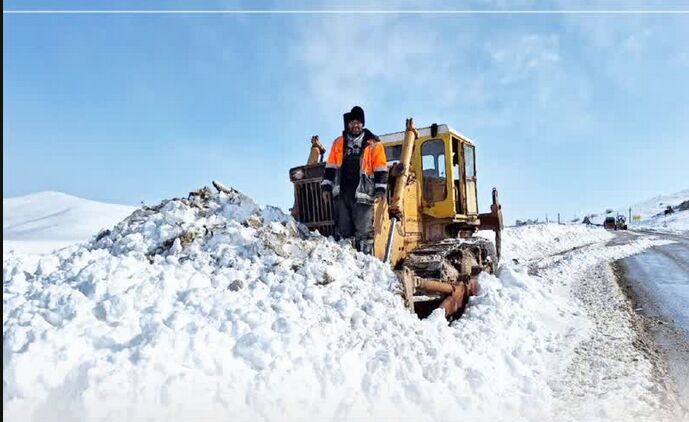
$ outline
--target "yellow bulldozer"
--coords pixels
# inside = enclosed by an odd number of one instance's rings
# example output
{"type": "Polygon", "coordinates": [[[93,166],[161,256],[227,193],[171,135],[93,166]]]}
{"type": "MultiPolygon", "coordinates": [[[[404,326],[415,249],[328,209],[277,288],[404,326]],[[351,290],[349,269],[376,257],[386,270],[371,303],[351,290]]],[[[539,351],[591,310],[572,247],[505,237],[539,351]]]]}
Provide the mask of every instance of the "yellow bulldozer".
{"type": "MultiPolygon", "coordinates": [[[[412,119],[407,119],[404,131],[386,134],[379,137],[384,146],[390,170],[387,197],[374,203],[374,256],[389,263],[400,278],[406,306],[421,317],[425,317],[438,307],[443,308],[447,317],[452,319],[461,315],[470,297],[478,292],[478,275],[483,271],[493,273],[497,268],[501,248],[502,212],[496,188],[492,192],[491,212],[478,213],[475,145],[469,138],[445,124],[436,124],[416,130],[412,119]],[[495,242],[474,235],[480,230],[492,230],[495,234],[495,242]]],[[[291,212],[298,221],[326,236],[334,234],[333,203],[322,200],[320,184],[326,167],[323,158],[325,149],[316,136],[311,139],[312,145],[307,164],[290,169],[289,175],[294,187],[294,206],[291,212]]]]}

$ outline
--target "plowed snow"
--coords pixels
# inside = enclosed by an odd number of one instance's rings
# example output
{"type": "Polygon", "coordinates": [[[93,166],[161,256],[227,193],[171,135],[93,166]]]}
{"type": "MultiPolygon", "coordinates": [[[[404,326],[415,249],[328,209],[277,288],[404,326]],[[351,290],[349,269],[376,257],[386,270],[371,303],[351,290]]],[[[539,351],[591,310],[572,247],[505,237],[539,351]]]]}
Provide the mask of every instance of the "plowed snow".
{"type": "MultiPolygon", "coordinates": [[[[421,321],[404,309],[395,275],[382,263],[321,236],[308,234],[277,208],[261,208],[241,193],[168,200],[153,208],[139,209],[109,232],[88,243],[64,249],[42,259],[37,266],[12,253],[3,261],[3,415],[13,421],[44,420],[116,421],[131,420],[277,420],[369,419],[440,420],[450,415],[469,420],[575,420],[589,408],[562,390],[583,388],[567,371],[575,364],[580,346],[598,331],[585,303],[571,297],[583,275],[612,258],[637,252],[655,243],[648,239],[612,249],[602,244],[612,235],[598,228],[550,225],[505,230],[505,258],[499,276],[481,275],[481,290],[461,319],[449,326],[440,311],[421,321]]],[[[610,382],[620,387],[636,386],[614,406],[605,407],[612,419],[660,420],[673,415],[657,391],[647,388],[653,377],[642,362],[640,370],[610,382]]],[[[596,390],[585,389],[587,403],[619,399],[596,395],[596,390]]]]}

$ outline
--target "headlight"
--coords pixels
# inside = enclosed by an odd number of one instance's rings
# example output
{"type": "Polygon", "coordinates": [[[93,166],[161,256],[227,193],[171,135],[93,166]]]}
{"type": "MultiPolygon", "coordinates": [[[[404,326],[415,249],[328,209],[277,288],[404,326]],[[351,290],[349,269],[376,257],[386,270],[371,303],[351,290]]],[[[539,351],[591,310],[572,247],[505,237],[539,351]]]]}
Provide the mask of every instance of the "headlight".
{"type": "Polygon", "coordinates": [[[303,170],[299,169],[297,169],[291,173],[291,179],[294,180],[300,180],[304,177],[304,173],[303,170]]]}

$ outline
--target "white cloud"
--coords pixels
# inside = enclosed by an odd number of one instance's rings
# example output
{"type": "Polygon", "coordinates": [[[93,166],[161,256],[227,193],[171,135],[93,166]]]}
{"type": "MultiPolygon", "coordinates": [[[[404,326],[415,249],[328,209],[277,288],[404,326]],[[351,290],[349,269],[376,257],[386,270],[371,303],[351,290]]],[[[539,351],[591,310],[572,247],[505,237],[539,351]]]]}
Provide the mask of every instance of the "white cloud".
{"type": "Polygon", "coordinates": [[[513,41],[506,37],[497,41],[487,42],[487,49],[494,64],[500,75],[499,82],[505,84],[516,82],[530,77],[542,70],[560,61],[559,50],[559,39],[557,35],[551,34],[544,35],[534,34],[525,34],[513,41]]]}
{"type": "MultiPolygon", "coordinates": [[[[305,98],[316,113],[328,118],[342,113],[354,104],[378,110],[389,110],[412,115],[421,123],[447,121],[459,127],[471,123],[472,127],[520,127],[532,134],[542,134],[545,128],[579,131],[589,124],[590,81],[584,75],[563,66],[559,34],[508,29],[489,31],[482,26],[483,20],[416,18],[388,15],[381,17],[341,16],[321,18],[300,31],[301,44],[295,53],[303,65],[308,88],[305,98]],[[560,121],[562,116],[568,116],[565,122],[560,121]]],[[[552,143],[559,139],[552,135],[552,143]]]]}
{"type": "Polygon", "coordinates": [[[316,109],[324,113],[342,112],[355,104],[367,105],[378,102],[392,90],[405,88],[419,82],[428,72],[423,70],[423,63],[433,57],[428,48],[436,43],[437,34],[431,30],[420,31],[407,25],[397,16],[361,17],[357,16],[322,17],[300,31],[301,44],[296,54],[303,65],[309,90],[308,95],[315,103],[316,109]]]}
{"type": "Polygon", "coordinates": [[[649,89],[653,80],[667,80],[676,78],[679,63],[677,58],[687,51],[686,42],[680,41],[689,39],[689,26],[685,17],[671,16],[640,15],[636,16],[570,16],[563,19],[564,29],[580,41],[578,48],[581,54],[596,64],[602,75],[606,76],[611,87],[618,86],[632,93],[649,89]]]}

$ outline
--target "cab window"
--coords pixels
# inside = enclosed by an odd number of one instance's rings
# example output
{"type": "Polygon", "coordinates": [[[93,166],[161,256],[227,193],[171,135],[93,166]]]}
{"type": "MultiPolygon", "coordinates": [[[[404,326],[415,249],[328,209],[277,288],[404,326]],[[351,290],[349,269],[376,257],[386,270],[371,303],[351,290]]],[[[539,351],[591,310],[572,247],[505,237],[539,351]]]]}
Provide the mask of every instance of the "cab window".
{"type": "Polygon", "coordinates": [[[401,158],[402,146],[403,145],[394,145],[392,146],[386,146],[385,149],[386,157],[388,165],[389,164],[391,164],[399,162],[401,158]]]}
{"type": "Polygon", "coordinates": [[[430,140],[423,143],[421,147],[421,159],[423,179],[423,194],[425,199],[429,202],[436,202],[444,200],[447,196],[446,169],[445,146],[443,140],[430,140]]]}
{"type": "Polygon", "coordinates": [[[466,179],[470,179],[475,177],[475,155],[474,147],[466,144],[465,143],[464,148],[465,169],[466,179]]]}
{"type": "Polygon", "coordinates": [[[460,166],[462,149],[461,148],[461,143],[459,139],[452,137],[452,153],[453,175],[453,179],[455,207],[457,214],[464,214],[464,202],[461,197],[462,187],[462,170],[460,166]]]}

